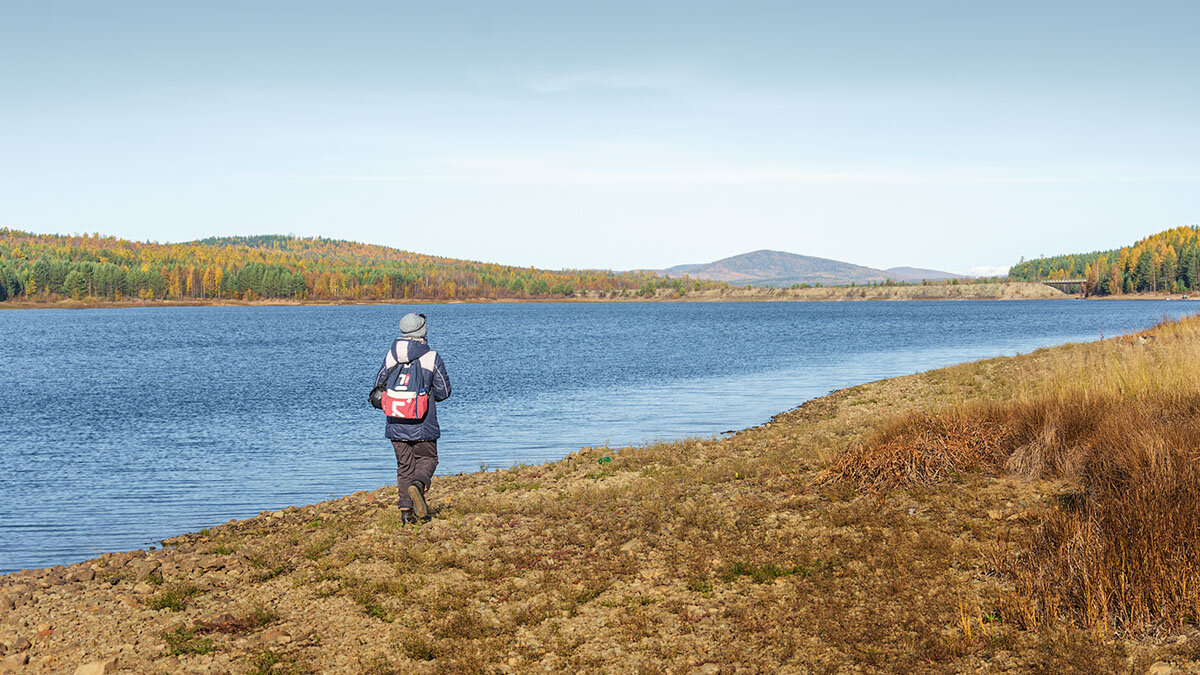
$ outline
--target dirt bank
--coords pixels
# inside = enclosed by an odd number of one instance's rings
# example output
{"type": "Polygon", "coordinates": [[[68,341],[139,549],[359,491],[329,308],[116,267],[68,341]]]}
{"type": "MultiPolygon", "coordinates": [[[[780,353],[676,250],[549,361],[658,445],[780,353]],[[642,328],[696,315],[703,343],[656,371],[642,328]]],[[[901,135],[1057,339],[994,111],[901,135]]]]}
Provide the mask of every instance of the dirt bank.
{"type": "Polygon", "coordinates": [[[1015,282],[1008,283],[950,284],[899,286],[870,286],[772,289],[774,288],[734,288],[691,292],[684,298],[690,300],[747,301],[852,301],[858,300],[879,301],[932,300],[1013,300],[1036,299],[1066,299],[1071,297],[1054,288],[1038,283],[1015,282]]]}
{"type": "Polygon", "coordinates": [[[336,300],[320,301],[277,299],[247,301],[224,299],[196,300],[128,300],[114,301],[62,299],[39,302],[17,301],[0,302],[0,309],[66,309],[195,306],[285,306],[308,305],[385,305],[547,302],[635,302],[768,301],[933,300],[1003,300],[1026,299],[1063,299],[1072,297],[1043,284],[1018,282],[1014,283],[908,286],[791,288],[732,288],[693,292],[681,295],[665,289],[652,296],[634,294],[601,296],[593,292],[569,298],[511,299],[467,298],[453,301],[418,299],[394,300],[336,300]]]}

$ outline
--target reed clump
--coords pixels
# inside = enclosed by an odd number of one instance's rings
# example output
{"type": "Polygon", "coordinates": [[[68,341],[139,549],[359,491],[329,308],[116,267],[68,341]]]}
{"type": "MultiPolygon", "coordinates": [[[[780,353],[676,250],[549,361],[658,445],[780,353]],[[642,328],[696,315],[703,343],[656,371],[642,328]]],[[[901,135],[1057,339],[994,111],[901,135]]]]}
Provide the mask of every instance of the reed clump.
{"type": "Polygon", "coordinates": [[[1028,549],[1007,559],[1000,567],[1015,584],[1007,612],[1024,627],[1037,628],[1066,621],[1101,632],[1113,629],[1137,632],[1195,624],[1200,616],[1200,438],[1200,398],[1189,400],[1145,401],[1109,409],[1079,452],[1075,481],[1077,491],[1060,496],[1060,506],[1047,515],[1028,549]]]}
{"type": "Polygon", "coordinates": [[[1013,442],[1013,430],[992,410],[985,411],[961,408],[944,414],[914,413],[882,428],[872,434],[860,445],[842,455],[827,469],[818,474],[813,482],[819,486],[844,480],[870,492],[878,492],[901,485],[930,485],[966,470],[983,470],[994,467],[1004,456],[1013,442]]]}
{"type": "Polygon", "coordinates": [[[1195,624],[1200,620],[1200,374],[1200,317],[1166,322],[1142,333],[1054,352],[1024,381],[1021,369],[1006,374],[999,400],[961,404],[939,412],[916,412],[882,427],[816,477],[817,484],[844,481],[871,492],[940,482],[966,471],[1034,478],[1064,479],[1070,487],[1036,531],[1031,545],[997,565],[1014,585],[1006,612],[1023,627],[1036,628],[1065,622],[1095,630],[1145,631],[1195,624]]]}

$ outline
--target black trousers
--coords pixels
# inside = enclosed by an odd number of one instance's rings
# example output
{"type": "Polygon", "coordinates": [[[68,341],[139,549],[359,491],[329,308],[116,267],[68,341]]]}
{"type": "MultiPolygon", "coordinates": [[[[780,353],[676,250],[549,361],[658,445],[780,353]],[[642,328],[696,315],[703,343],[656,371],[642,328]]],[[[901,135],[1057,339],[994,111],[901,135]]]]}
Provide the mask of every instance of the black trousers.
{"type": "Polygon", "coordinates": [[[414,507],[407,487],[419,482],[425,490],[429,489],[438,462],[436,441],[418,441],[414,442],[395,440],[392,441],[397,461],[398,507],[406,510],[414,507]]]}

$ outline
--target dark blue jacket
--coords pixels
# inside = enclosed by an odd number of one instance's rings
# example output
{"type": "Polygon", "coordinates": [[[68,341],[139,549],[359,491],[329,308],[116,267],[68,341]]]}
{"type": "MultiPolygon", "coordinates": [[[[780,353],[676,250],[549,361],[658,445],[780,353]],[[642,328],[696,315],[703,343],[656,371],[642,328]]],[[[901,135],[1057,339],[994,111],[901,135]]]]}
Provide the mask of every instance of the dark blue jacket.
{"type": "Polygon", "coordinates": [[[437,418],[435,402],[446,400],[451,394],[451,385],[443,362],[439,354],[428,347],[422,340],[397,338],[389,350],[375,379],[375,387],[384,384],[389,370],[399,363],[419,362],[424,372],[424,380],[431,396],[427,412],[423,420],[410,420],[388,417],[385,429],[385,437],[392,440],[415,441],[437,440],[440,436],[440,429],[437,418]]]}

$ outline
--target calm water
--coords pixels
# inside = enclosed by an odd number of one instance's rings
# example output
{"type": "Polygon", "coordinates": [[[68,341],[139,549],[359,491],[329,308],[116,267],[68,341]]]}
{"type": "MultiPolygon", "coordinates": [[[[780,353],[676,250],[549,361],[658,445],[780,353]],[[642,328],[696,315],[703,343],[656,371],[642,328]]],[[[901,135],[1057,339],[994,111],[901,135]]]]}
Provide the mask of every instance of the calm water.
{"type": "Polygon", "coordinates": [[[394,481],[394,456],[382,435],[383,417],[364,402],[366,393],[403,312],[423,311],[430,316],[430,345],[444,354],[455,396],[438,408],[443,430],[439,474],[551,460],[586,445],[620,445],[745,428],[833,389],[928,368],[1142,328],[1162,318],[1200,311],[1192,302],[1022,302],[545,304],[415,306],[179,308],[2,311],[0,319],[0,571],[71,562],[109,551],[136,548],[166,537],[293,504],[310,503],[394,481]]]}

